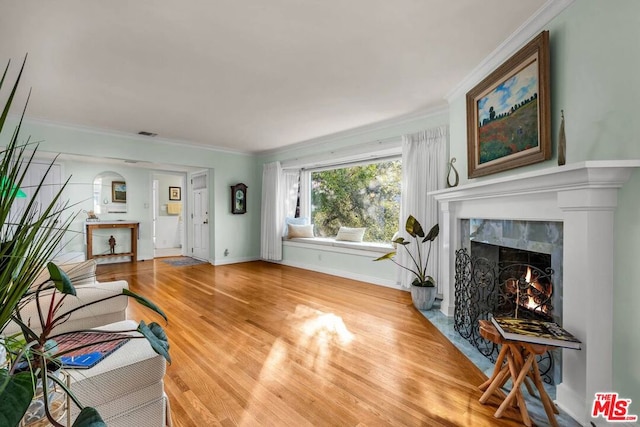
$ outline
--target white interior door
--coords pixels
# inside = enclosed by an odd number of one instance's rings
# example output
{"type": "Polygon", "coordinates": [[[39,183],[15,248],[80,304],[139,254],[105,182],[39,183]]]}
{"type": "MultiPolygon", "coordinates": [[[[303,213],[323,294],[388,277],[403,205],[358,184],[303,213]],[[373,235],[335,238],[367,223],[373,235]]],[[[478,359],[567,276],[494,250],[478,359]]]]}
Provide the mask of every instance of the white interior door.
{"type": "MultiPolygon", "coordinates": [[[[26,198],[16,198],[11,208],[11,217],[15,218],[23,212],[33,198],[39,184],[44,179],[43,184],[35,199],[36,205],[40,213],[49,206],[54,199],[55,195],[59,192],[62,185],[62,173],[60,164],[53,164],[49,170],[50,163],[40,163],[35,161],[30,164],[25,177],[20,187],[27,196],[26,198]]],[[[60,243],[57,248],[53,253],[57,255],[61,247],[60,243]]],[[[59,203],[65,202],[63,198],[59,203]]]]}
{"type": "Polygon", "coordinates": [[[158,196],[158,189],[159,183],[157,179],[152,180],[152,225],[153,223],[152,231],[152,235],[154,251],[157,247],[157,219],[159,207],[158,196]]]}
{"type": "Polygon", "coordinates": [[[207,260],[209,259],[209,209],[208,184],[208,173],[205,171],[191,175],[193,209],[191,214],[192,232],[192,244],[191,255],[196,258],[207,260]]]}
{"type": "Polygon", "coordinates": [[[17,199],[11,208],[20,211],[24,209],[32,198],[40,181],[44,178],[43,184],[35,199],[40,208],[44,208],[48,206],[60,189],[61,185],[61,167],[57,164],[52,165],[47,175],[49,164],[40,163],[36,162],[32,162],[29,166],[27,173],[23,182],[21,188],[28,197],[24,199],[17,199]]]}

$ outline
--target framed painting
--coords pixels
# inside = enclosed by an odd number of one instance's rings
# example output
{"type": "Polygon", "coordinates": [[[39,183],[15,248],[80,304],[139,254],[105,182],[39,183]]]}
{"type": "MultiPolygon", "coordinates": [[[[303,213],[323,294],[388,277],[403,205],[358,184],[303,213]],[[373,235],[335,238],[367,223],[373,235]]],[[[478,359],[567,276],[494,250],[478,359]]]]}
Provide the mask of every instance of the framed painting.
{"type": "Polygon", "coordinates": [[[491,174],[550,159],[551,153],[550,118],[549,39],[549,31],[544,31],[516,53],[466,94],[467,109],[468,177],[473,178],[491,174]]]}
{"type": "Polygon", "coordinates": [[[181,187],[174,187],[170,186],[169,189],[169,200],[172,201],[180,201],[181,199],[181,187]]]}
{"type": "Polygon", "coordinates": [[[112,181],[112,203],[126,203],[127,199],[126,194],[127,193],[126,186],[126,182],[122,181],[112,181]]]}

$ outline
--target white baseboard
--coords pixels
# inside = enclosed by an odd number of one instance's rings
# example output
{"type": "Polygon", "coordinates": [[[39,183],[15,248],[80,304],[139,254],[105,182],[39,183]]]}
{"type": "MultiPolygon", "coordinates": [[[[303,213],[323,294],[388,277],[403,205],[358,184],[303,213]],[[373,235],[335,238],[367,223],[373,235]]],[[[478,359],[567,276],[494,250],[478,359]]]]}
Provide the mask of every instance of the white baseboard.
{"type": "Polygon", "coordinates": [[[231,264],[247,262],[256,261],[260,259],[259,257],[247,257],[231,258],[225,257],[225,258],[217,260],[211,262],[212,265],[217,266],[231,264]]]}
{"type": "MultiPolygon", "coordinates": [[[[455,306],[453,305],[442,305],[440,309],[440,310],[445,316],[449,317],[453,317],[455,314],[455,306]]],[[[442,295],[439,294],[437,298],[441,299],[442,301],[442,295]]]]}
{"type": "Polygon", "coordinates": [[[400,290],[407,290],[400,287],[400,285],[394,281],[381,279],[375,276],[371,276],[339,270],[321,267],[314,265],[288,261],[282,261],[280,264],[303,269],[309,270],[331,275],[345,278],[369,283],[400,290]]]}
{"type": "Polygon", "coordinates": [[[584,400],[579,394],[562,383],[559,383],[556,388],[556,398],[555,402],[558,407],[574,419],[583,425],[588,425],[585,415],[587,410],[584,400]]]}

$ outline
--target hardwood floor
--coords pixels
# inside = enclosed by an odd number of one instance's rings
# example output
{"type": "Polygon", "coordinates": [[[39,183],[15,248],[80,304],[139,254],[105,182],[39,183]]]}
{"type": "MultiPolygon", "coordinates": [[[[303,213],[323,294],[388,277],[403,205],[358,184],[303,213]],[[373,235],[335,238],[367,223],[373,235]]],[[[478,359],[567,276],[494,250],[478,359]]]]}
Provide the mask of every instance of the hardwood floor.
{"type": "MultiPolygon", "coordinates": [[[[170,319],[166,326],[173,363],[167,370],[165,386],[171,404],[174,426],[380,426],[385,425],[420,426],[521,426],[519,413],[512,407],[500,421],[492,417],[500,402],[494,398],[485,406],[478,403],[481,393],[477,387],[487,378],[413,307],[409,293],[262,261],[214,267],[208,264],[176,268],[157,260],[144,262],[98,266],[98,280],[126,279],[132,290],[147,296],[163,308],[170,319]]],[[[159,321],[148,311],[131,301],[129,318],[159,321]]]]}

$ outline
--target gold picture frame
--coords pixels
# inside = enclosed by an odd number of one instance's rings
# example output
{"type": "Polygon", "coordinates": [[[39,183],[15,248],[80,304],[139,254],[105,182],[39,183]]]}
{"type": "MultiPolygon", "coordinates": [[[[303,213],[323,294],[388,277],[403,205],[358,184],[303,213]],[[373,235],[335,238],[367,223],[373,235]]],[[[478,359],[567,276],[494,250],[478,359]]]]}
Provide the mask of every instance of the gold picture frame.
{"type": "Polygon", "coordinates": [[[544,31],[537,36],[467,93],[466,98],[467,107],[468,177],[475,178],[551,159],[549,40],[549,31],[544,31]]]}
{"type": "Polygon", "coordinates": [[[112,203],[127,203],[127,196],[126,181],[112,181],[111,185],[112,187],[112,203]]]}

